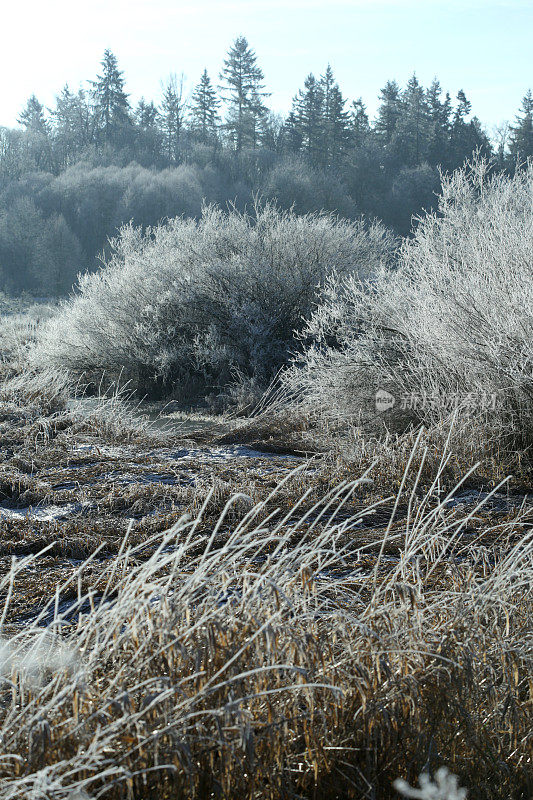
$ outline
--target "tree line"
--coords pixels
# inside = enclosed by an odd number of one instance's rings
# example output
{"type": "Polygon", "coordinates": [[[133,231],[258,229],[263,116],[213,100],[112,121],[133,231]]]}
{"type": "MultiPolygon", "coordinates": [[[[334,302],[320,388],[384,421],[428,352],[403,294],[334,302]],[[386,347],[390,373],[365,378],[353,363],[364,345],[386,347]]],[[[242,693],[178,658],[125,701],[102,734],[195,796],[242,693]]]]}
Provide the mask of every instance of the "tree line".
{"type": "Polygon", "coordinates": [[[371,120],[362,98],[346,99],[329,64],[321,76],[309,74],[296,94],[286,119],[270,110],[264,74],[253,49],[242,35],[230,47],[216,82],[205,69],[191,94],[186,91],[184,79],[173,75],[165,82],[159,102],[142,98],[133,108],[116,55],[106,49],[98,75],[75,93],[66,85],[57,96],[54,107],[46,109],[33,94],[19,115],[19,129],[0,128],[0,275],[4,291],[53,295],[68,292],[79,269],[94,269],[98,257],[119,225],[130,220],[144,228],[173,215],[199,216],[203,201],[246,207],[258,195],[301,213],[322,209],[333,210],[346,217],[377,217],[401,234],[409,233],[413,215],[433,206],[440,186],[439,169],[452,172],[476,151],[492,158],[495,168],[512,172],[516,163],[533,155],[533,95],[528,90],[514,123],[500,127],[496,143],[490,142],[463,89],[453,100],[436,79],[425,88],[414,74],[403,88],[392,79],[381,90],[376,118],[371,120]]]}

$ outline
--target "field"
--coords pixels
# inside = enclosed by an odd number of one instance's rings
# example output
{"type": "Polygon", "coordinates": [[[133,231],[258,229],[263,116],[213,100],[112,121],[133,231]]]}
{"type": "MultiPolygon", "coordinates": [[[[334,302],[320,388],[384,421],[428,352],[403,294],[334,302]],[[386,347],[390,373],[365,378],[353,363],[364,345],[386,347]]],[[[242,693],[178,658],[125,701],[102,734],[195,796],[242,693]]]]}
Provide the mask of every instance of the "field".
{"type": "MultiPolygon", "coordinates": [[[[330,276],[323,297],[296,335],[308,348],[284,364],[267,393],[252,365],[260,352],[245,351],[243,330],[252,336],[256,320],[248,315],[250,263],[303,223],[267,210],[262,237],[245,256],[234,249],[251,234],[248,220],[225,220],[227,249],[245,290],[233,339],[224,341],[224,293],[203,273],[173,299],[161,289],[174,268],[167,250],[169,237],[191,235],[177,224],[144,242],[126,233],[123,267],[141,292],[143,260],[157,256],[165,266],[153,318],[169,320],[169,309],[194,310],[199,297],[208,299],[221,330],[207,329],[195,339],[196,352],[218,353],[219,374],[207,374],[183,347],[188,331],[169,355],[168,327],[148,341],[133,324],[120,258],[60,310],[37,307],[3,316],[0,394],[0,542],[2,610],[0,733],[0,799],[55,800],[203,798],[423,798],[441,800],[468,798],[525,800],[533,795],[533,475],[531,463],[531,310],[524,302],[531,265],[524,227],[511,224],[531,201],[531,174],[469,196],[465,172],[448,185],[456,200],[401,250],[400,266],[363,291],[350,274],[330,276]],[[162,365],[163,380],[222,386],[233,362],[240,367],[239,379],[218,400],[234,411],[215,416],[216,404],[184,414],[185,403],[138,405],[149,357],[162,365]],[[385,416],[368,410],[377,386],[398,397],[402,390],[444,402],[385,416]],[[461,402],[448,414],[446,397],[463,398],[470,381],[478,394],[498,397],[491,409],[461,402]],[[473,216],[507,214],[507,233],[472,224],[473,216]],[[123,347],[129,389],[117,390],[119,344],[123,347]],[[470,336],[474,313],[484,333],[473,352],[470,336]],[[512,251],[513,279],[500,279],[512,251]],[[465,253],[466,267],[450,256],[453,246],[465,253]],[[96,383],[97,362],[110,374],[96,383]],[[449,304],[439,318],[435,310],[444,296],[449,304]],[[117,298],[116,316],[102,322],[117,298]]],[[[332,252],[347,229],[313,217],[312,231],[332,252]]],[[[290,322],[296,295],[314,308],[307,277],[295,268],[290,280],[290,322]]],[[[206,249],[218,235],[211,217],[199,225],[206,249]]],[[[391,245],[374,227],[367,252],[391,245]]],[[[363,254],[364,230],[356,228],[349,246],[363,254]]],[[[279,306],[280,284],[271,297],[263,285],[265,301],[279,306]]],[[[260,346],[267,347],[270,335],[258,327],[260,346]]],[[[151,385],[155,396],[164,384],[161,374],[151,385]]]]}

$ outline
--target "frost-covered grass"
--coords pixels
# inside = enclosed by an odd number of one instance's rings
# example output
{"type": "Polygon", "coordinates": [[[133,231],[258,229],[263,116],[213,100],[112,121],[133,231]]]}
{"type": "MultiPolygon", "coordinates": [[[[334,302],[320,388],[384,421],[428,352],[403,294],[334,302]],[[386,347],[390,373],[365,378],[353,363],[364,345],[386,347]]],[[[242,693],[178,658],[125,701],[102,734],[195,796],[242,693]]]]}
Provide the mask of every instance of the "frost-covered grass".
{"type": "MultiPolygon", "coordinates": [[[[45,521],[30,515],[1,519],[0,566],[0,800],[67,800],[241,797],[249,799],[397,797],[395,786],[407,796],[459,798],[464,785],[471,800],[531,796],[532,727],[533,515],[526,502],[517,510],[501,495],[499,512],[484,493],[481,505],[453,505],[451,495],[462,465],[434,432],[366,442],[359,434],[325,457],[294,463],[280,459],[239,465],[237,459],[193,458],[179,465],[181,444],[137,426],[120,395],[105,395],[88,405],[71,406],[72,380],[67,371],[26,370],[17,359],[3,363],[0,388],[0,490],[3,504],[12,508],[51,504],[63,512],[76,501],[86,510],[45,521]],[[409,789],[421,773],[421,790],[409,789]]],[[[305,438],[305,415],[286,417],[284,396],[273,391],[250,422],[240,421],[237,434],[245,442],[272,436],[278,416],[280,437],[288,418],[305,438]]]]}
{"type": "Polygon", "coordinates": [[[343,275],[354,273],[362,277],[372,274],[381,263],[391,263],[396,242],[383,225],[343,221],[328,214],[299,216],[291,212],[281,212],[271,205],[257,206],[253,216],[206,206],[199,221],[177,218],[143,233],[139,228],[125,227],[114,242],[112,256],[101,272],[81,276],[76,296],[62,305],[58,316],[45,327],[31,363],[44,363],[78,372],[120,374],[142,392],[164,391],[177,398],[221,389],[239,376],[261,388],[286,361],[294,342],[293,334],[314,306],[319,284],[334,270],[343,275]]]}
{"type": "Polygon", "coordinates": [[[503,461],[511,451],[527,461],[533,441],[533,165],[518,171],[512,178],[499,174],[491,177],[484,162],[478,162],[445,178],[438,211],[421,219],[413,239],[404,241],[397,271],[382,271],[372,282],[360,282],[356,276],[330,278],[321,302],[304,331],[305,348],[283,380],[292,393],[300,394],[303,405],[318,411],[322,420],[362,426],[364,431],[403,430],[410,424],[438,425],[453,413],[457,414],[456,430],[461,432],[467,449],[499,453],[503,461]],[[393,409],[377,411],[374,397],[379,389],[390,393],[396,399],[393,409]]]}
{"type": "MultiPolygon", "coordinates": [[[[477,510],[465,516],[412,494],[397,499],[410,505],[407,517],[388,521],[378,550],[362,544],[358,533],[366,510],[345,519],[340,511],[362,484],[356,479],[333,488],[314,510],[264,515],[265,502],[251,507],[238,495],[229,501],[217,524],[204,528],[201,516],[180,519],[170,530],[134,547],[127,540],[96,580],[90,576],[95,556],[72,571],[34,620],[3,634],[0,788],[1,798],[177,798],[396,797],[392,783],[399,777],[412,783],[417,775],[446,765],[469,790],[469,798],[528,797],[532,790],[531,626],[533,622],[533,540],[524,513],[473,538],[467,532],[477,510]],[[227,514],[241,503],[237,518],[227,514]]],[[[45,555],[16,560],[1,582],[6,616],[26,577],[45,555]]],[[[454,782],[438,772],[439,795],[424,778],[425,797],[453,797],[454,782]]]]}
{"type": "Polygon", "coordinates": [[[25,301],[11,301],[0,294],[0,359],[3,363],[15,361],[20,364],[25,360],[28,350],[35,342],[38,336],[38,332],[43,322],[51,318],[55,312],[53,304],[39,303],[32,303],[25,301]]]}

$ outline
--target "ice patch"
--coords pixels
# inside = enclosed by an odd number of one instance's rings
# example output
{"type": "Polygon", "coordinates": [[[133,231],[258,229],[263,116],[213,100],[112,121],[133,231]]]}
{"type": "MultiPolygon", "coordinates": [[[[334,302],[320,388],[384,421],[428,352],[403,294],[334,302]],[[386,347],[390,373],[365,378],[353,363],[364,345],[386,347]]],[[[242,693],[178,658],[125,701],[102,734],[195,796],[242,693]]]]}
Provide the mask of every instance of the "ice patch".
{"type": "Polygon", "coordinates": [[[89,505],[85,503],[71,503],[63,506],[52,505],[46,506],[30,506],[26,508],[14,509],[0,506],[0,519],[15,520],[22,520],[33,519],[41,521],[53,521],[67,518],[80,513],[89,505]]]}
{"type": "Polygon", "coordinates": [[[238,458],[269,459],[301,459],[301,456],[282,454],[257,450],[241,444],[207,448],[196,448],[198,449],[185,448],[175,451],[170,451],[161,454],[175,461],[184,461],[191,460],[223,462],[238,458]]]}
{"type": "Polygon", "coordinates": [[[446,502],[446,507],[469,506],[475,506],[483,504],[485,507],[495,511],[501,511],[512,510],[520,507],[528,499],[528,495],[508,495],[497,492],[491,493],[473,490],[465,490],[455,495],[446,502]]]}

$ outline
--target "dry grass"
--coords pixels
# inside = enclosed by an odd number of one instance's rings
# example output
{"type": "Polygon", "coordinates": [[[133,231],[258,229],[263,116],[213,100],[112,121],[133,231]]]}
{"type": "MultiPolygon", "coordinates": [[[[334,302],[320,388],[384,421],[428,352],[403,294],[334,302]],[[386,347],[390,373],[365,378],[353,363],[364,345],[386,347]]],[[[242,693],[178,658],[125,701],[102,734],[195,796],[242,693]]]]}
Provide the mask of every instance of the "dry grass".
{"type": "MultiPolygon", "coordinates": [[[[419,504],[413,495],[406,498],[409,512],[399,526],[390,518],[377,551],[361,542],[361,515],[335,524],[335,512],[357,491],[358,481],[342,484],[305,518],[300,509],[263,520],[265,505],[256,505],[228,528],[222,514],[217,526],[203,533],[201,514],[134,548],[126,541],[94,585],[88,578],[94,559],[76,568],[33,622],[3,643],[4,683],[1,730],[3,745],[1,797],[70,797],[78,790],[81,797],[392,797],[395,777],[410,779],[445,763],[470,788],[470,798],[530,797],[532,789],[531,589],[533,584],[533,535],[526,514],[473,536],[468,530],[475,513],[462,518],[442,505],[419,504]],[[319,511],[327,507],[328,523],[320,525],[319,511]]],[[[26,571],[38,568],[40,555],[16,561],[2,583],[7,607],[26,571]]]]}
{"type": "MultiPolygon", "coordinates": [[[[63,519],[2,519],[0,550],[2,615],[0,653],[0,800],[25,800],[213,798],[392,798],[397,777],[413,784],[419,774],[447,766],[476,799],[529,798],[533,792],[533,648],[533,513],[526,505],[513,511],[511,503],[453,506],[450,495],[464,466],[445,430],[369,444],[354,432],[350,444],[310,461],[283,458],[206,460],[201,451],[187,462],[172,457],[185,443],[149,430],[116,395],[94,403],[90,412],[68,408],[69,378],[56,373],[27,376],[8,363],[0,393],[2,506],[16,512],[33,505],[81,508],[63,519]]],[[[281,412],[275,419],[264,413],[239,427],[241,441],[282,442],[287,423],[281,412]]],[[[467,484],[498,489],[499,469],[490,464],[466,475],[467,484]]]]}

